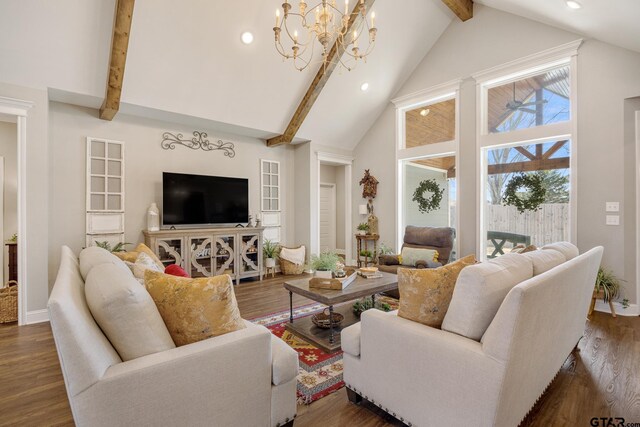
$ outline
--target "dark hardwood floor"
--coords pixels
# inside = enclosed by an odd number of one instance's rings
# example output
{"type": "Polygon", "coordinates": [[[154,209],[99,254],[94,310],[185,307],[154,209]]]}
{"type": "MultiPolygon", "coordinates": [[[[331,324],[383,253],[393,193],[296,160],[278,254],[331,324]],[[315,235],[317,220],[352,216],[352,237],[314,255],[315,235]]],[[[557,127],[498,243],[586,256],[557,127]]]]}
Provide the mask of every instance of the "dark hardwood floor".
{"type": "MultiPolygon", "coordinates": [[[[579,349],[569,357],[556,378],[522,425],[527,426],[549,426],[564,425],[589,426],[591,417],[624,417],[627,423],[640,423],[640,319],[636,317],[619,317],[615,319],[604,313],[595,313],[592,320],[586,323],[585,338],[579,343],[579,349]]],[[[27,426],[73,425],[71,414],[49,324],[44,323],[17,328],[15,324],[0,325],[0,425],[27,426]]],[[[295,426],[393,426],[401,424],[370,405],[357,406],[349,403],[343,389],[310,405],[299,407],[295,426]]],[[[288,309],[289,295],[282,287],[283,275],[275,278],[242,283],[235,289],[242,316],[248,319],[288,309]]],[[[311,303],[308,299],[294,295],[294,306],[311,303]]]]}

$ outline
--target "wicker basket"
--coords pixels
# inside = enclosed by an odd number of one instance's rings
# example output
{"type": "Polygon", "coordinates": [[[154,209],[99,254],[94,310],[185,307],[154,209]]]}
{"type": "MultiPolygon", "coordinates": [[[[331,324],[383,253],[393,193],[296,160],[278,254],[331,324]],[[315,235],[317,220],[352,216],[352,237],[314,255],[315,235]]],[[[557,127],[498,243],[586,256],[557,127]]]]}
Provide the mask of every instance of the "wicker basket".
{"type": "Polygon", "coordinates": [[[18,284],[14,281],[9,281],[6,288],[0,288],[0,323],[14,322],[18,320],[18,307],[17,303],[18,297],[18,284]]]}
{"type": "MultiPolygon", "coordinates": [[[[305,269],[305,264],[299,265],[295,264],[291,262],[280,257],[279,259],[281,271],[283,275],[299,275],[303,273],[305,269]]],[[[302,245],[295,248],[286,248],[289,249],[301,249],[302,245]]]]}

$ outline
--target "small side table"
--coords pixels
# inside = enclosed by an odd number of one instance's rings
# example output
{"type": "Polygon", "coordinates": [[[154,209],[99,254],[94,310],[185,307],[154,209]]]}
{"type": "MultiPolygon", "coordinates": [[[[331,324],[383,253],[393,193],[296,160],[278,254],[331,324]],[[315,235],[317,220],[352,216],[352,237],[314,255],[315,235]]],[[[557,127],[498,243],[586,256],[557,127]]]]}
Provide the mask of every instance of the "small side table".
{"type": "Polygon", "coordinates": [[[275,277],[276,268],[275,266],[273,267],[265,267],[266,271],[265,273],[265,277],[267,277],[271,272],[271,276],[272,278],[275,277]]]}
{"type": "Polygon", "coordinates": [[[380,236],[377,234],[370,234],[364,235],[356,234],[355,236],[357,243],[357,264],[358,268],[367,266],[371,263],[375,263],[377,258],[377,243],[380,236]],[[361,252],[364,250],[368,250],[371,245],[373,248],[372,256],[361,256],[361,252]]]}

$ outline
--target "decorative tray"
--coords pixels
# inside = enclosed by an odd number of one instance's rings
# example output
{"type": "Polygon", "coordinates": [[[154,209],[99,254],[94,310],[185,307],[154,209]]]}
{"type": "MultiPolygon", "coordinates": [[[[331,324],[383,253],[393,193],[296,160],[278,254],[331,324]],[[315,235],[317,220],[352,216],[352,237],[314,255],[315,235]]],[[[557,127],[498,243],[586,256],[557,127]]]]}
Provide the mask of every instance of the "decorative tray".
{"type": "Polygon", "coordinates": [[[329,319],[329,309],[327,308],[321,313],[319,313],[312,316],[312,322],[318,327],[324,329],[329,329],[331,326],[336,327],[341,323],[344,318],[342,314],[334,312],[331,317],[331,321],[332,325],[330,324],[329,319]]]}
{"type": "Polygon", "coordinates": [[[320,278],[314,277],[309,280],[309,287],[312,288],[326,289],[337,290],[343,290],[355,280],[357,276],[357,271],[352,268],[345,268],[346,276],[343,278],[320,278]]]}

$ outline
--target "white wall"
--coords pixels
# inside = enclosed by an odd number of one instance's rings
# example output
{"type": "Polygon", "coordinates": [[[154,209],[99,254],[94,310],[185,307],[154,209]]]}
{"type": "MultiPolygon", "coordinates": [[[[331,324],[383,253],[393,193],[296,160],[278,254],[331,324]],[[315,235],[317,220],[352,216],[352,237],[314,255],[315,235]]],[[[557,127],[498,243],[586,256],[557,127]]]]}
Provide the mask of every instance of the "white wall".
{"type": "Polygon", "coordinates": [[[403,210],[404,212],[404,224],[418,226],[445,227],[449,227],[449,196],[447,176],[447,171],[438,171],[418,165],[413,165],[409,163],[405,165],[405,187],[404,192],[405,202],[403,210]],[[433,179],[443,190],[441,203],[439,208],[428,213],[423,213],[418,210],[418,203],[412,200],[415,190],[422,180],[433,179]]]}
{"type": "Polygon", "coordinates": [[[15,123],[5,122],[0,121],[0,157],[4,157],[4,191],[3,234],[0,241],[3,247],[4,256],[2,258],[4,277],[5,284],[9,279],[8,265],[8,249],[3,243],[12,237],[18,230],[17,201],[17,127],[15,123]]]}
{"type": "Polygon", "coordinates": [[[249,206],[250,212],[253,216],[260,211],[260,158],[280,161],[281,169],[282,239],[284,245],[293,242],[293,229],[290,225],[293,220],[293,151],[290,147],[268,148],[263,140],[209,132],[210,138],[218,138],[235,143],[236,156],[232,158],[224,156],[222,152],[210,152],[196,151],[178,145],[174,150],[165,150],[161,148],[162,135],[165,131],[176,132],[189,136],[193,130],[179,125],[123,115],[119,115],[117,120],[110,122],[98,119],[96,110],[59,103],[50,102],[51,181],[51,205],[50,214],[52,227],[49,247],[50,257],[55,265],[58,261],[60,245],[66,244],[77,252],[85,245],[85,206],[86,140],[88,136],[125,141],[126,194],[125,203],[126,241],[133,243],[143,241],[142,230],[146,228],[146,212],[152,201],[161,206],[163,171],[248,178],[250,194],[249,206]]]}
{"type": "MultiPolygon", "coordinates": [[[[593,40],[587,40],[579,50],[577,91],[578,97],[577,173],[578,179],[578,245],[582,251],[597,245],[605,245],[604,263],[625,280],[634,279],[626,276],[625,260],[635,259],[635,254],[623,245],[625,233],[633,232],[632,220],[625,217],[624,206],[635,203],[635,196],[624,190],[630,185],[624,174],[624,99],[640,95],[640,54],[593,40]],[[620,227],[605,226],[604,201],[620,201],[623,212],[620,227]]],[[[549,26],[476,4],[474,18],[464,23],[455,20],[444,33],[396,96],[402,96],[459,78],[463,79],[460,102],[460,143],[458,176],[460,225],[458,232],[461,256],[475,251],[476,230],[477,152],[475,132],[475,82],[469,77],[474,73],[578,39],[577,35],[549,26]]],[[[379,195],[376,201],[376,212],[380,219],[382,240],[394,241],[395,215],[394,203],[395,173],[395,110],[390,104],[355,149],[355,172],[360,173],[367,167],[380,180],[379,195]]],[[[632,285],[626,285],[632,302],[637,300],[632,285]]],[[[362,200],[358,197],[354,202],[354,208],[362,200]]],[[[359,220],[354,216],[354,225],[359,220]]]]}

